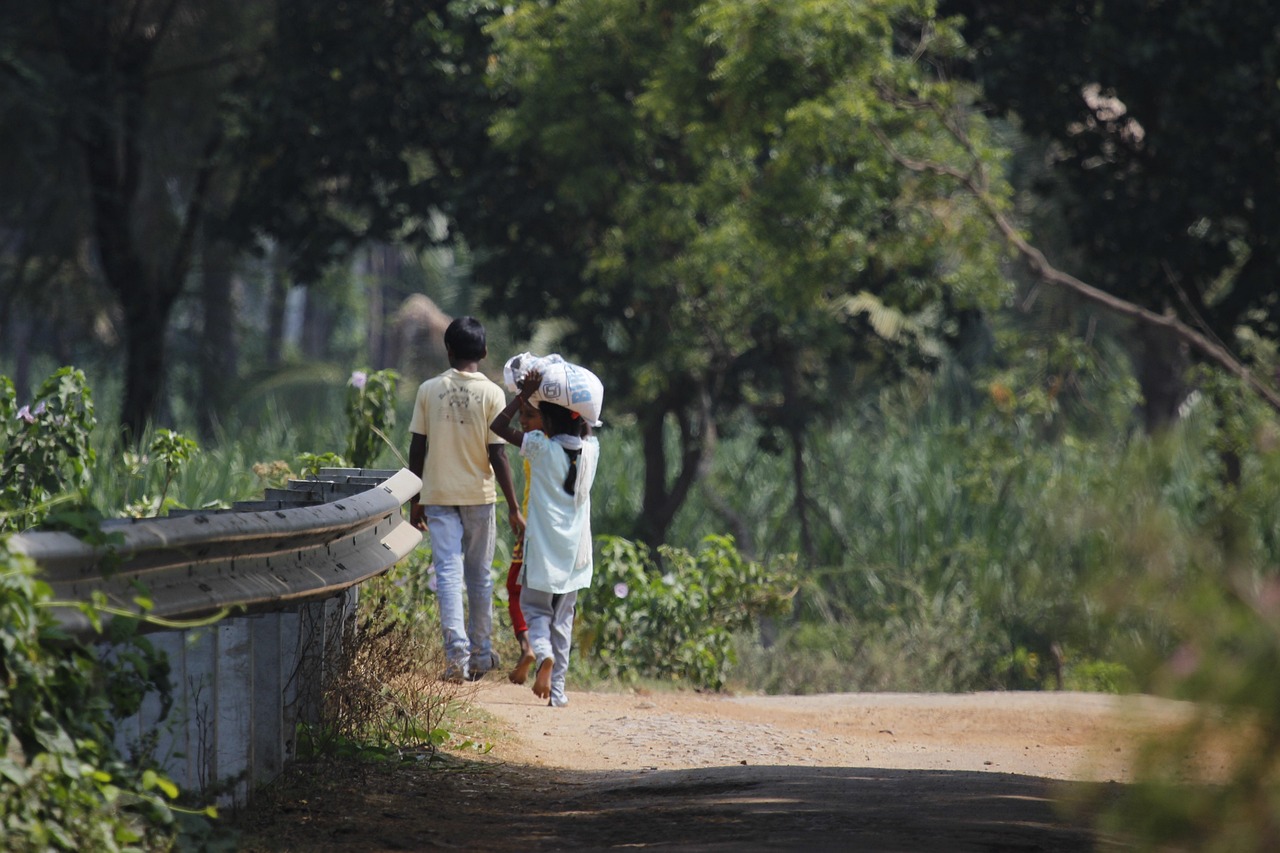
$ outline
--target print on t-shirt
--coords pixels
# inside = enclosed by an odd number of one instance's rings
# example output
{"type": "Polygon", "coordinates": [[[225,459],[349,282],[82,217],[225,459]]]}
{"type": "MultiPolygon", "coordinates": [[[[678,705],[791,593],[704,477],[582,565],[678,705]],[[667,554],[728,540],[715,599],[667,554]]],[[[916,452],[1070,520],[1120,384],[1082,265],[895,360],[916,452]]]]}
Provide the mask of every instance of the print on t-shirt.
{"type": "Polygon", "coordinates": [[[482,405],[482,397],[464,387],[454,386],[443,391],[439,396],[443,401],[446,414],[446,420],[462,425],[470,423],[473,416],[473,412],[482,405]]]}

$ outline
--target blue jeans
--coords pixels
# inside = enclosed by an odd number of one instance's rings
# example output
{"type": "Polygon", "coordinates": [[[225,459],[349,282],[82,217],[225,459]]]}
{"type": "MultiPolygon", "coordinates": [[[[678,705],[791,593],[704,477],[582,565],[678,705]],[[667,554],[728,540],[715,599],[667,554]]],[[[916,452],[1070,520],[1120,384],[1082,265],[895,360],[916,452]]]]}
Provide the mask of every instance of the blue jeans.
{"type": "Polygon", "coordinates": [[[425,506],[424,510],[431,541],[433,565],[436,574],[438,607],[445,653],[449,666],[462,674],[486,672],[495,665],[491,642],[493,586],[491,570],[496,541],[495,504],[471,506],[425,506]],[[465,584],[468,618],[464,619],[463,589],[465,584]]]}

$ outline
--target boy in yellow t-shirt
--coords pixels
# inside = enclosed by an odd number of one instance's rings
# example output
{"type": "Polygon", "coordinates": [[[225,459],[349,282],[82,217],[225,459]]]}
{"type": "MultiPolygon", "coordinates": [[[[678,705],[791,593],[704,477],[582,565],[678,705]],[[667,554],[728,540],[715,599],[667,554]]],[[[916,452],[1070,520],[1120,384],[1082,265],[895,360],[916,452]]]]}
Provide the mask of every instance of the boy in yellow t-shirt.
{"type": "Polygon", "coordinates": [[[409,469],[424,480],[420,495],[410,499],[410,521],[416,528],[429,532],[443,642],[447,664],[442,678],[450,681],[477,680],[500,665],[492,644],[492,609],[493,583],[490,571],[496,544],[495,481],[506,499],[512,530],[519,534],[524,527],[503,442],[489,432],[489,423],[506,404],[503,389],[479,372],[479,363],[487,354],[485,329],[474,317],[460,317],[451,322],[443,335],[451,369],[423,383],[418,390],[410,425],[409,469]],[[467,599],[464,617],[463,589],[467,599]]]}

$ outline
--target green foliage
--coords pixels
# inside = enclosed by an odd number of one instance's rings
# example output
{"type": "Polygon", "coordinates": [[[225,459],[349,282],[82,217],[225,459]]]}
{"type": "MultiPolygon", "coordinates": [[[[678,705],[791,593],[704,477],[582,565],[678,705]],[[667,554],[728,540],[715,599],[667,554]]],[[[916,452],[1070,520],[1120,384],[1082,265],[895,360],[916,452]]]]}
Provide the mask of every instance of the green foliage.
{"type": "Polygon", "coordinates": [[[91,472],[87,501],[106,517],[152,517],[163,514],[173,507],[212,508],[229,506],[232,502],[259,497],[264,484],[254,471],[261,460],[270,458],[281,451],[281,444],[293,444],[290,438],[273,435],[271,430],[239,432],[235,440],[224,436],[202,446],[176,432],[158,430],[144,433],[137,444],[147,450],[139,453],[131,444],[122,444],[113,430],[100,431],[95,436],[96,460],[91,472]]]}
{"type": "MultiPolygon", "coordinates": [[[[794,434],[837,412],[846,376],[860,369],[894,371],[929,356],[912,346],[944,335],[950,310],[994,306],[1005,288],[997,247],[975,205],[947,182],[904,172],[891,154],[967,163],[975,155],[998,177],[1001,150],[978,116],[972,116],[974,149],[962,152],[919,100],[927,98],[964,110],[974,93],[938,71],[964,50],[952,22],[935,17],[932,2],[849,3],[820,0],[774,4],[738,0],[672,2],[656,15],[646,3],[587,0],[573,3],[521,2],[490,28],[496,45],[493,81],[506,101],[491,127],[499,151],[535,176],[520,192],[534,195],[484,237],[501,246],[484,273],[495,285],[487,305],[526,322],[551,315],[571,319],[573,349],[606,379],[614,405],[637,416],[646,437],[642,534],[652,545],[662,541],[722,423],[739,412],[794,434]],[[921,334],[882,338],[864,310],[849,310],[851,297],[910,318],[921,334]],[[667,420],[678,423],[673,453],[663,447],[667,420]]],[[[1000,199],[1008,190],[996,177],[990,191],[1000,199]]]]}
{"type": "Polygon", "coordinates": [[[1280,700],[1274,675],[1280,660],[1280,560],[1275,521],[1280,515],[1280,443],[1274,417],[1232,382],[1210,381],[1183,430],[1181,454],[1164,447],[1145,463],[1145,484],[1136,485],[1135,468],[1117,470],[1115,478],[1128,482],[1131,499],[1123,514],[1113,503],[1095,508],[1094,535],[1114,543],[1114,551],[1098,554],[1099,588],[1110,609],[1130,614],[1129,624],[1151,626],[1151,614],[1158,614],[1159,632],[1147,628],[1134,636],[1130,653],[1141,690],[1190,700],[1191,722],[1145,747],[1134,784],[1105,813],[1106,822],[1140,838],[1149,848],[1217,851],[1270,849],[1275,843],[1275,805],[1280,794],[1280,700]],[[1151,500],[1149,484],[1184,479],[1193,471],[1196,488],[1166,489],[1161,500],[1151,500]],[[1223,475],[1238,465],[1238,479],[1223,475]]]}
{"type": "Polygon", "coordinates": [[[647,548],[624,539],[607,536],[600,541],[592,587],[581,595],[575,632],[582,655],[600,675],[613,678],[655,677],[684,681],[698,687],[721,688],[734,658],[731,634],[755,625],[760,619],[779,615],[789,610],[794,581],[789,567],[768,567],[742,557],[729,537],[713,536],[704,540],[695,552],[663,547],[660,570],[647,548]]]}
{"type": "Polygon", "coordinates": [[[126,484],[136,482],[146,486],[149,480],[148,471],[155,466],[159,468],[161,479],[159,495],[154,497],[145,493],[132,498],[126,494],[124,510],[129,516],[146,517],[163,515],[170,508],[180,504],[169,497],[170,487],[183,469],[198,453],[200,448],[197,442],[169,429],[162,428],[154,431],[146,445],[148,452],[146,456],[127,450],[122,453],[122,461],[129,474],[126,484]]]}
{"type": "Polygon", "coordinates": [[[298,461],[303,475],[317,476],[322,468],[333,467],[348,467],[347,462],[341,455],[330,452],[320,454],[310,453],[302,453],[298,455],[298,461]]]}
{"type": "MultiPolygon", "coordinates": [[[[815,554],[801,561],[796,623],[776,625],[762,638],[770,645],[745,654],[731,678],[771,691],[846,690],[961,690],[1095,685],[1121,688],[1137,686],[1138,666],[1129,658],[1135,636],[1152,647],[1169,648],[1172,627],[1154,611],[1110,607],[1118,593],[1100,580],[1113,575],[1117,587],[1131,586],[1148,560],[1173,559],[1211,525],[1216,464],[1206,449],[1213,418],[1199,415],[1166,440],[1094,441],[1075,427],[1082,419],[1066,410],[1027,410],[994,393],[962,405],[945,395],[941,378],[880,393],[850,415],[843,427],[815,434],[806,446],[804,462],[815,554]],[[1139,507],[1157,510],[1132,524],[1139,507]]],[[[744,429],[722,443],[697,509],[673,528],[684,542],[730,522],[746,536],[744,548],[764,556],[800,550],[794,516],[779,509],[793,504],[792,461],[761,448],[758,432],[744,429]]],[[[1104,431],[1109,437],[1132,422],[1128,413],[1104,431]]],[[[606,498],[600,507],[609,513],[616,498],[606,498]]],[[[1261,489],[1267,478],[1245,477],[1261,489]]]]}
{"type": "Polygon", "coordinates": [[[60,635],[45,605],[49,600],[49,587],[35,579],[31,562],[11,552],[0,539],[0,642],[4,653],[0,684],[0,740],[6,744],[6,755],[0,758],[0,807],[7,850],[18,851],[74,850],[129,851],[168,849],[175,831],[171,800],[178,794],[171,782],[153,771],[131,768],[112,752],[111,713],[132,713],[140,697],[139,680],[150,681],[154,674],[143,657],[105,675],[96,659],[60,635]]]}
{"type": "Polygon", "coordinates": [[[64,367],[44,381],[29,404],[18,407],[14,387],[8,377],[0,376],[0,469],[5,473],[0,485],[0,531],[25,529],[38,524],[49,510],[50,501],[83,490],[88,486],[95,453],[90,444],[90,435],[95,423],[93,402],[84,374],[78,369],[64,367]]]}
{"type": "Polygon", "coordinates": [[[359,468],[372,467],[384,446],[395,450],[395,444],[389,437],[396,423],[396,388],[399,376],[394,370],[381,370],[370,373],[365,371],[353,371],[348,384],[346,411],[349,424],[346,455],[352,466],[359,468]]]}

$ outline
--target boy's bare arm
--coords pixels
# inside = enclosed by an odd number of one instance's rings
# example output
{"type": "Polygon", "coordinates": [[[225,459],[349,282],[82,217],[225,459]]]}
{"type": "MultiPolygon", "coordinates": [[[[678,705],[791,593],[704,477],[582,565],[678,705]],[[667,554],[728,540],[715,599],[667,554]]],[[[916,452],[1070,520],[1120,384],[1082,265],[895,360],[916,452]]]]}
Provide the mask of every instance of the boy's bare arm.
{"type": "MultiPolygon", "coordinates": [[[[427,448],[427,436],[416,433],[411,433],[408,464],[409,470],[420,478],[423,477],[427,448]]],[[[420,493],[415,493],[409,500],[411,525],[421,530],[425,530],[426,526],[423,509],[420,503],[420,493]]]]}
{"type": "Polygon", "coordinates": [[[507,503],[509,520],[513,533],[518,536],[524,531],[525,523],[515,491],[505,445],[494,443],[488,445],[489,460],[499,486],[507,503]]]}

